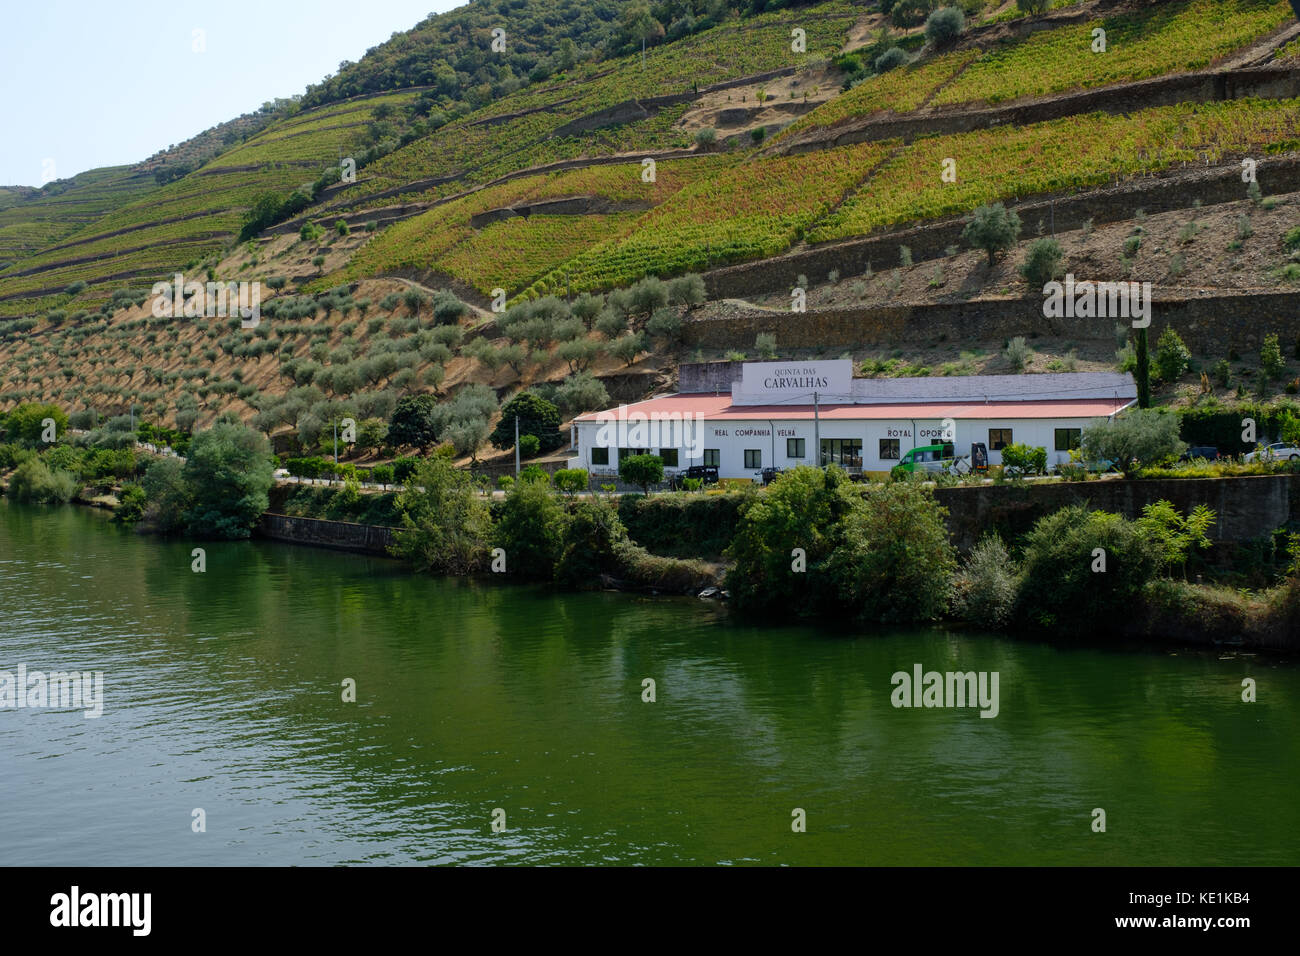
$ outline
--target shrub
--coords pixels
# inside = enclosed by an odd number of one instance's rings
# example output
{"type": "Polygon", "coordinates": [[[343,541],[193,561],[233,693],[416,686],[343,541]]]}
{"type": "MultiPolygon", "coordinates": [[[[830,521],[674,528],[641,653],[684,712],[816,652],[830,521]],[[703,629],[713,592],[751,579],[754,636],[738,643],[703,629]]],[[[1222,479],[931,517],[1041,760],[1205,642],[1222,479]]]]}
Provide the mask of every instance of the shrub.
{"type": "Polygon", "coordinates": [[[499,514],[494,535],[494,543],[506,551],[506,573],[534,579],[550,579],[555,575],[560,556],[567,516],[560,502],[543,481],[519,480],[511,489],[499,514]]]}
{"type": "Polygon", "coordinates": [[[776,337],[774,333],[758,333],[755,342],[755,347],[760,357],[764,359],[773,359],[777,357],[776,342],[776,337]]]}
{"type": "Polygon", "coordinates": [[[445,457],[436,456],[421,463],[406,488],[398,494],[396,504],[402,527],[395,537],[392,553],[406,558],[418,568],[443,574],[463,574],[478,570],[485,564],[491,521],[487,505],[478,495],[471,477],[453,466],[445,457]]]}
{"type": "MultiPolygon", "coordinates": [[[[584,588],[598,587],[603,576],[617,565],[617,547],[627,540],[627,533],[612,504],[606,499],[588,498],[577,502],[563,531],[560,548],[560,555],[555,568],[555,579],[568,587],[584,588]]],[[[558,485],[561,472],[556,475],[558,485]]]]}
{"type": "Polygon", "coordinates": [[[54,425],[54,436],[56,440],[65,434],[69,423],[68,415],[58,406],[51,404],[25,402],[18,405],[4,417],[3,422],[6,440],[19,442],[33,448],[44,443],[46,432],[45,420],[52,420],[54,425]]]}
{"type": "Polygon", "coordinates": [[[1029,627],[1051,629],[1059,633],[1081,633],[1108,626],[1135,606],[1145,585],[1155,578],[1160,566],[1159,544],[1138,524],[1115,514],[1088,510],[1081,505],[1072,505],[1039,520],[1024,539],[1023,580],[1016,612],[1029,627]]]}
{"type": "Polygon", "coordinates": [[[1062,270],[1061,264],[1063,256],[1061,246],[1056,240],[1048,238],[1040,238],[1031,243],[1027,251],[1026,258],[1019,271],[1031,286],[1039,287],[1059,277],[1062,270]]]}
{"type": "Polygon", "coordinates": [[[1274,333],[1266,336],[1263,343],[1260,354],[1261,369],[1269,379],[1277,379],[1282,377],[1286,370],[1286,363],[1281,352],[1278,335],[1274,333]]]}
{"type": "Polygon", "coordinates": [[[951,608],[954,615],[969,623],[985,629],[997,629],[1009,622],[1015,607],[1018,587],[1016,566],[1001,538],[993,532],[984,536],[973,549],[953,580],[951,608]]]}
{"type": "Polygon", "coordinates": [[[649,486],[663,481],[664,471],[662,460],[658,456],[645,454],[620,457],[618,469],[621,480],[628,484],[641,486],[644,494],[649,495],[649,486]]]}
{"type": "Polygon", "coordinates": [[[953,6],[947,6],[933,11],[926,20],[925,27],[925,35],[928,41],[938,48],[954,41],[965,28],[965,16],[960,8],[953,6]]]}
{"type": "Polygon", "coordinates": [[[1192,355],[1178,334],[1172,327],[1166,327],[1157,341],[1155,364],[1162,380],[1166,382],[1174,382],[1187,370],[1192,355]]]}
{"type": "Polygon", "coordinates": [[[973,247],[985,250],[988,256],[988,263],[991,268],[995,263],[997,253],[1014,247],[1021,228],[1019,217],[1014,210],[1007,210],[1001,202],[978,207],[974,212],[971,219],[963,230],[961,237],[973,247]]]}
{"type": "Polygon", "coordinates": [[[1016,336],[1009,341],[1004,351],[1004,355],[1010,364],[1013,371],[1021,373],[1034,355],[1023,336],[1016,336]]]}
{"type": "Polygon", "coordinates": [[[1139,469],[1180,455],[1187,445],[1179,439],[1179,420],[1177,415],[1152,409],[1131,409],[1111,420],[1101,419],[1083,429],[1080,448],[1084,459],[1090,461],[1115,461],[1127,476],[1131,476],[1139,469]]]}
{"type": "Polygon", "coordinates": [[[557,490],[571,496],[579,492],[587,491],[589,483],[589,475],[586,469],[560,469],[553,474],[553,482],[557,490]]]}
{"type": "Polygon", "coordinates": [[[395,470],[392,465],[384,464],[377,464],[372,467],[370,473],[371,482],[382,484],[393,484],[395,477],[395,470]]]}
{"type": "Polygon", "coordinates": [[[269,445],[262,435],[243,425],[219,421],[213,427],[193,436],[182,475],[192,499],[185,517],[188,532],[197,536],[231,539],[248,537],[252,528],[269,505],[268,493],[273,483],[269,445]]]}
{"type": "Polygon", "coordinates": [[[120,523],[131,524],[138,522],[143,516],[147,500],[147,496],[143,488],[137,484],[126,484],[117,495],[118,503],[113,513],[113,520],[120,523]]]}
{"type": "Polygon", "coordinates": [[[345,219],[340,218],[336,221],[335,228],[336,231],[339,236],[347,236],[349,233],[349,227],[345,219]]]}
{"type": "Polygon", "coordinates": [[[567,413],[574,414],[607,407],[610,400],[607,390],[603,383],[588,371],[580,371],[569,376],[555,391],[553,398],[556,404],[567,413]]]}
{"type": "Polygon", "coordinates": [[[1016,5],[1019,11],[1026,14],[1037,14],[1045,12],[1050,8],[1051,0],[1016,0],[1016,5]]]}
{"type": "Polygon", "coordinates": [[[906,52],[900,47],[894,46],[878,56],[875,61],[874,68],[877,73],[884,73],[906,63],[908,58],[906,52]]]}
{"type": "Polygon", "coordinates": [[[694,141],[697,147],[701,150],[706,150],[710,149],[715,145],[717,138],[717,133],[715,129],[709,128],[702,128],[697,130],[694,137],[694,141]]]}
{"type": "Polygon", "coordinates": [[[1045,473],[1047,462],[1047,449],[1042,447],[1034,447],[1021,443],[1014,443],[1003,448],[1001,452],[1001,460],[1005,474],[1009,469],[1015,469],[1017,475],[1045,473]]]}
{"type": "Polygon", "coordinates": [[[31,457],[20,463],[10,476],[6,494],[17,501],[29,503],[44,503],[65,504],[74,497],[79,488],[77,478],[70,473],[57,468],[52,469],[38,457],[31,457]]]}
{"type": "Polygon", "coordinates": [[[947,512],[937,504],[929,490],[914,482],[888,484],[854,501],[836,527],[834,545],[825,569],[835,606],[825,610],[850,613],[860,619],[884,623],[923,621],[937,619],[948,606],[953,572],[956,568],[955,554],[943,519],[947,512]]]}
{"type": "Polygon", "coordinates": [[[539,453],[540,449],[540,441],[536,435],[528,434],[524,434],[520,436],[519,445],[519,449],[522,456],[526,458],[536,457],[539,453]]]}

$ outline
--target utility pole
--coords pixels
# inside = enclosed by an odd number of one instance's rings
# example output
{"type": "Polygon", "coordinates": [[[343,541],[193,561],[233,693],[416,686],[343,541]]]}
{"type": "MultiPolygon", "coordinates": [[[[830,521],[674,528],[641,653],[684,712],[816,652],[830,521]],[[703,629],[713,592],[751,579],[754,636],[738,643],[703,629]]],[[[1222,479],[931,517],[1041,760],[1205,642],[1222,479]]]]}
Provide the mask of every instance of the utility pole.
{"type": "Polygon", "coordinates": [[[515,475],[517,479],[520,472],[520,457],[519,434],[519,416],[515,415],[515,475]]]}
{"type": "Polygon", "coordinates": [[[337,443],[338,445],[337,424],[337,419],[332,421],[333,429],[333,455],[334,463],[337,467],[338,462],[337,443]]]}
{"type": "Polygon", "coordinates": [[[815,446],[815,450],[819,463],[819,467],[824,467],[825,463],[820,446],[819,407],[819,393],[815,391],[813,395],[814,401],[814,413],[815,433],[814,438],[815,446]]]}

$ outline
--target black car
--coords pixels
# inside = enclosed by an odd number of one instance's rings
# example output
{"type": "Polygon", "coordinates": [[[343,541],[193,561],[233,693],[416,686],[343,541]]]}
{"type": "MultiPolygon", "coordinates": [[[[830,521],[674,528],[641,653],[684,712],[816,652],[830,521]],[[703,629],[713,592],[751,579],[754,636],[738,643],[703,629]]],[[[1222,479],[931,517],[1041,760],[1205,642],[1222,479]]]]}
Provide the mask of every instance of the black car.
{"type": "Polygon", "coordinates": [[[688,467],[685,471],[679,472],[669,479],[670,488],[677,490],[683,487],[683,480],[688,479],[697,479],[702,481],[704,485],[713,484],[719,482],[719,469],[715,466],[692,465],[688,467]]]}
{"type": "Polygon", "coordinates": [[[778,467],[763,468],[761,474],[762,484],[765,486],[769,485],[777,476],[781,474],[782,469],[778,467]]]}
{"type": "Polygon", "coordinates": [[[1213,446],[1190,446],[1179,458],[1180,461],[1190,461],[1195,459],[1218,460],[1221,456],[1217,447],[1213,446]]]}

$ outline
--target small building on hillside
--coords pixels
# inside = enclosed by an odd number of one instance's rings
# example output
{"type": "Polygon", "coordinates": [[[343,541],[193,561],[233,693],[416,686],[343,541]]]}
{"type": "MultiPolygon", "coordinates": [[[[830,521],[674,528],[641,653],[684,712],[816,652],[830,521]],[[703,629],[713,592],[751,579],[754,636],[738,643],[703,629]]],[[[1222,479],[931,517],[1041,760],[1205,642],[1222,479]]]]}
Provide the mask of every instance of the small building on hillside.
{"type": "Polygon", "coordinates": [[[1078,445],[1081,430],[1096,419],[1111,417],[1136,402],[1136,383],[1128,373],[1063,373],[875,379],[853,378],[850,360],[823,361],[732,362],[683,365],[679,372],[679,392],[577,417],[571,429],[575,453],[569,464],[597,475],[616,474],[623,455],[652,453],[661,456],[670,475],[697,464],[717,468],[720,478],[761,478],[764,469],[837,464],[861,476],[885,476],[911,448],[951,441],[958,456],[969,455],[975,442],[986,446],[989,464],[1001,464],[1001,449],[1014,442],[1047,449],[1049,468],[1069,461],[1069,451],[1078,445]]]}

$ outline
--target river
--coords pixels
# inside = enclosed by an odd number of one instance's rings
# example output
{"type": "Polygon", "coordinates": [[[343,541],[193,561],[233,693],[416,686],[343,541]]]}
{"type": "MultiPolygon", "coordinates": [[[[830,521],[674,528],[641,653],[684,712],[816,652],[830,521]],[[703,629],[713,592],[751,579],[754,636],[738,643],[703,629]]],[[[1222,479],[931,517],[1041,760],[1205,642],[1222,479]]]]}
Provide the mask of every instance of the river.
{"type": "Polygon", "coordinates": [[[759,627],[737,622],[716,602],[607,593],[557,594],[546,588],[416,577],[394,562],[266,542],[204,543],[206,571],[192,571],[194,543],[140,537],[83,508],[29,508],[0,500],[0,671],[103,671],[103,716],[68,707],[0,708],[0,864],[72,865],[525,863],[530,864],[1300,864],[1300,668],[1292,661],[1226,650],[1152,649],[1049,645],[938,629],[868,633],[852,626],[759,627]],[[978,708],[894,708],[891,674],[926,669],[999,674],[998,716],[982,719],[978,708]],[[1257,680],[1258,702],[1241,702],[1241,681],[1257,680]],[[1106,811],[1106,832],[1093,832],[1093,808],[1106,811]],[[643,701],[644,679],[654,680],[655,702],[643,701]],[[347,679],[355,681],[356,702],[342,700],[347,679]],[[807,832],[793,832],[797,809],[805,815],[807,832]]]}

